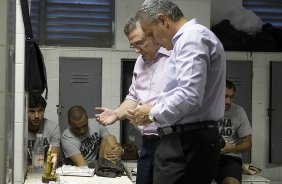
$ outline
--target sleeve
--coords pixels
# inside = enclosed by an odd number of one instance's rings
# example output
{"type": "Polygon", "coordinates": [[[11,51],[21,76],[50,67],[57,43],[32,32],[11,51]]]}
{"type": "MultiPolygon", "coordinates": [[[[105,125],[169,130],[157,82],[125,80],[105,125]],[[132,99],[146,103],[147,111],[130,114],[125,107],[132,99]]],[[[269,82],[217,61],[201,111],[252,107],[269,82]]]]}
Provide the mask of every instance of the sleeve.
{"type": "Polygon", "coordinates": [[[50,145],[55,146],[60,146],[60,136],[61,136],[59,124],[57,122],[53,131],[50,136],[50,145]]]}
{"type": "Polygon", "coordinates": [[[142,61],[141,60],[141,56],[139,56],[136,61],[136,63],[134,67],[133,75],[132,76],[132,80],[131,84],[129,88],[129,93],[127,95],[125,99],[136,101],[138,101],[138,94],[136,90],[136,85],[137,71],[136,73],[139,63],[140,62],[144,62],[142,61]]]}
{"type": "Polygon", "coordinates": [[[252,129],[246,113],[244,109],[241,107],[239,110],[239,115],[238,119],[241,123],[239,127],[238,128],[237,132],[239,137],[244,137],[249,135],[252,134],[252,129]]]}
{"type": "Polygon", "coordinates": [[[159,122],[163,122],[169,124],[173,124],[183,117],[188,114],[192,114],[199,109],[202,105],[203,98],[205,93],[206,80],[207,76],[207,71],[210,65],[209,50],[212,45],[208,46],[207,42],[211,42],[199,31],[195,30],[191,30],[180,36],[182,37],[177,41],[174,47],[173,52],[173,58],[174,58],[171,62],[168,72],[169,76],[168,77],[167,85],[162,96],[161,100],[158,100],[157,104],[153,107],[152,114],[159,122]]]}
{"type": "Polygon", "coordinates": [[[61,138],[61,147],[63,151],[66,158],[68,158],[77,154],[78,154],[82,153],[80,151],[81,142],[75,137],[70,134],[67,133],[68,129],[64,131],[61,138]]]}

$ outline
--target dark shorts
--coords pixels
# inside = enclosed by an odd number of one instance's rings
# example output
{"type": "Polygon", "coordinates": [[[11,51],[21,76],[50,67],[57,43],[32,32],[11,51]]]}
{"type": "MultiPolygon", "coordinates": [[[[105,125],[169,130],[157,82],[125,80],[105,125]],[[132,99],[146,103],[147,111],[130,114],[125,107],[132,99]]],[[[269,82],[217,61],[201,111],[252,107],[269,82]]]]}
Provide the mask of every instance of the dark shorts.
{"type": "Polygon", "coordinates": [[[231,177],[236,178],[241,184],[242,176],[242,162],[241,158],[228,156],[226,155],[224,155],[220,157],[220,161],[218,170],[216,174],[215,179],[217,183],[222,183],[222,180],[227,177],[231,177]]]}

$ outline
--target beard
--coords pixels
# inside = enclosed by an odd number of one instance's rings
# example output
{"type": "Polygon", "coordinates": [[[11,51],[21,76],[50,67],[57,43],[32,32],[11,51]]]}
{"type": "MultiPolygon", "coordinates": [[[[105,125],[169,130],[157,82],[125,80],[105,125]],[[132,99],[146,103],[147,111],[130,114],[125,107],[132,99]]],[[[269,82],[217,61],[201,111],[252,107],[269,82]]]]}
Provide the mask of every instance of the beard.
{"type": "Polygon", "coordinates": [[[29,121],[28,125],[29,129],[39,129],[41,127],[42,121],[43,120],[32,120],[34,121],[29,121]]]}
{"type": "Polygon", "coordinates": [[[229,110],[231,106],[230,104],[225,104],[225,111],[229,110]]]}

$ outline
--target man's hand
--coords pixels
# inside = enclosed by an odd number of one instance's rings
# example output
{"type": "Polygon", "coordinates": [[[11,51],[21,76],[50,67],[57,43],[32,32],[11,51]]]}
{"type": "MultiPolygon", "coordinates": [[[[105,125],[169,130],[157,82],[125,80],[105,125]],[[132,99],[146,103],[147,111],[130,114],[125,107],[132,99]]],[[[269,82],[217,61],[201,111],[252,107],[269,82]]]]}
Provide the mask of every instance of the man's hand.
{"type": "Polygon", "coordinates": [[[86,166],[87,165],[85,160],[82,154],[80,153],[78,154],[77,154],[73,156],[70,157],[70,158],[76,166],[80,167],[81,166],[86,166]]]}
{"type": "Polygon", "coordinates": [[[100,123],[101,125],[105,125],[104,126],[113,124],[114,122],[118,120],[118,115],[111,109],[106,108],[102,107],[96,107],[95,110],[98,114],[95,114],[96,121],[100,123]]]}
{"type": "Polygon", "coordinates": [[[121,148],[120,144],[115,144],[117,145],[114,145],[110,147],[105,148],[105,153],[104,158],[109,160],[116,164],[120,159],[121,158],[122,150],[122,146],[121,148]]]}
{"type": "Polygon", "coordinates": [[[143,104],[145,105],[140,105],[140,106],[133,110],[128,110],[128,117],[127,117],[130,121],[131,124],[136,125],[146,125],[152,123],[152,121],[150,121],[149,116],[148,117],[150,111],[152,107],[152,105],[148,104],[143,104]]]}
{"type": "Polygon", "coordinates": [[[220,150],[221,154],[230,153],[240,153],[248,151],[250,151],[252,147],[252,144],[251,135],[247,135],[249,136],[241,137],[241,141],[238,145],[234,145],[227,142],[226,140],[225,145],[225,147],[224,148],[220,150]]]}
{"type": "Polygon", "coordinates": [[[221,154],[232,153],[233,152],[234,154],[235,150],[234,151],[235,147],[235,146],[227,142],[225,142],[225,144],[224,149],[223,147],[220,151],[221,154]]]}

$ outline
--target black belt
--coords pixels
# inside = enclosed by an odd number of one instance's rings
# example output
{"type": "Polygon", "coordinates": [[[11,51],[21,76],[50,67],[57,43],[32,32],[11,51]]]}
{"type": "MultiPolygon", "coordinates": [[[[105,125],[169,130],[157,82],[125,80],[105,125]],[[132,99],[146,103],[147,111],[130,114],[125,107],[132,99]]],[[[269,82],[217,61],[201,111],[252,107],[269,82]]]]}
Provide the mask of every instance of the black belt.
{"type": "Polygon", "coordinates": [[[176,125],[160,128],[157,129],[157,131],[160,137],[174,133],[185,132],[185,131],[202,130],[212,128],[218,127],[217,122],[218,121],[204,121],[206,122],[192,123],[182,124],[176,125]]]}
{"type": "Polygon", "coordinates": [[[148,140],[154,140],[152,141],[156,140],[159,140],[160,138],[160,136],[156,135],[143,135],[143,139],[144,138],[148,140]]]}

